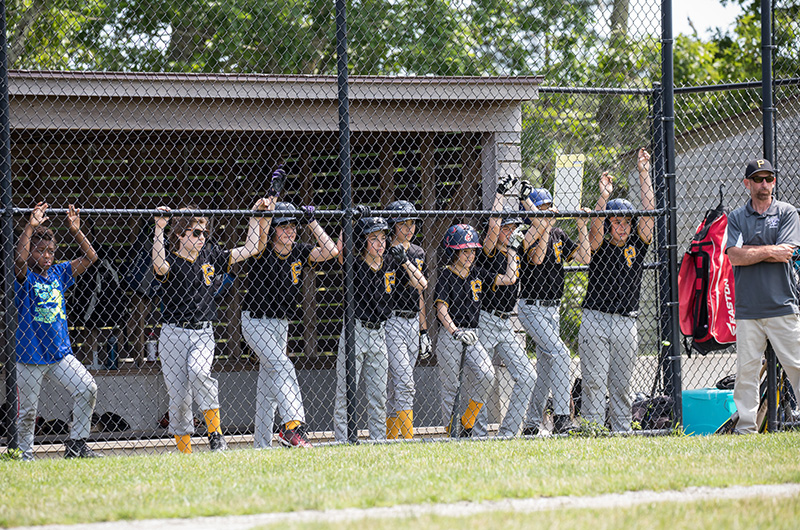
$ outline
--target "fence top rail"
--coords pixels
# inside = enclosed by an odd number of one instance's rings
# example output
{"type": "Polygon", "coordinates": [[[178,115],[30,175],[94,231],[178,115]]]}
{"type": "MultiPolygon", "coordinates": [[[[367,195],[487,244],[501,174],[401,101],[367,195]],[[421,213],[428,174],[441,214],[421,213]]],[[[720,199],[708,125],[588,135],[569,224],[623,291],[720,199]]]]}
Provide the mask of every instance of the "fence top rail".
{"type": "MultiPolygon", "coordinates": [[[[228,216],[273,217],[274,215],[302,217],[306,212],[300,210],[282,210],[278,211],[260,210],[226,209],[173,210],[165,211],[154,209],[145,209],[81,208],[80,212],[84,215],[110,215],[180,217],[185,216],[228,216]]],[[[486,217],[495,217],[499,214],[505,217],[548,217],[553,218],[600,217],[614,216],[616,212],[604,210],[600,211],[592,210],[566,210],[557,212],[544,210],[532,211],[521,210],[517,211],[509,210],[498,211],[484,210],[417,210],[415,216],[424,217],[459,216],[486,217]]],[[[315,216],[322,217],[355,217],[355,210],[320,209],[315,211],[315,216]]],[[[625,216],[633,216],[656,217],[667,213],[667,209],[656,209],[652,210],[642,210],[626,211],[625,216]]],[[[370,216],[387,217],[397,216],[397,211],[375,209],[370,212],[370,216]]],[[[47,213],[55,215],[68,214],[68,208],[49,208],[47,213]]],[[[12,208],[13,214],[25,215],[32,212],[34,208],[12,208]]],[[[5,214],[7,210],[0,207],[0,214],[5,214]]]]}
{"type": "Polygon", "coordinates": [[[579,94],[610,95],[636,95],[649,96],[654,93],[654,89],[650,88],[619,88],[597,87],[575,87],[553,86],[539,86],[539,93],[556,93],[579,94]]]}
{"type": "MultiPolygon", "coordinates": [[[[749,82],[727,83],[712,85],[674,87],[674,94],[680,94],[695,93],[734,90],[755,89],[759,89],[763,86],[761,81],[753,81],[749,82]]],[[[786,78],[784,79],[774,79],[772,83],[776,86],[783,86],[800,85],[800,78],[786,78]]],[[[546,87],[540,87],[540,91],[544,92],[546,87]]]]}

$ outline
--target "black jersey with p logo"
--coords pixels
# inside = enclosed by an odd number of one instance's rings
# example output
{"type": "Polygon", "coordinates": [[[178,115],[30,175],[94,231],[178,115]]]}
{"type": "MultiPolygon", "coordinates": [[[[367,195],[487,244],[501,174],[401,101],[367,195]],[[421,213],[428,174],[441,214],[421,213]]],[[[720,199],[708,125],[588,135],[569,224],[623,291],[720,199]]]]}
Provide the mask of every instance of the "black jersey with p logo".
{"type": "Polygon", "coordinates": [[[271,245],[259,256],[249,261],[249,269],[245,283],[247,291],[243,301],[243,309],[249,311],[251,318],[297,319],[298,306],[301,302],[302,290],[303,269],[310,265],[309,256],[314,247],[304,243],[295,243],[288,255],[278,254],[271,245]]]}
{"type": "Polygon", "coordinates": [[[193,262],[174,253],[169,253],[165,256],[170,269],[165,276],[155,276],[162,284],[162,322],[170,323],[212,321],[216,320],[216,309],[215,294],[218,288],[216,278],[230,271],[230,251],[224,250],[213,244],[205,244],[193,262]]]}

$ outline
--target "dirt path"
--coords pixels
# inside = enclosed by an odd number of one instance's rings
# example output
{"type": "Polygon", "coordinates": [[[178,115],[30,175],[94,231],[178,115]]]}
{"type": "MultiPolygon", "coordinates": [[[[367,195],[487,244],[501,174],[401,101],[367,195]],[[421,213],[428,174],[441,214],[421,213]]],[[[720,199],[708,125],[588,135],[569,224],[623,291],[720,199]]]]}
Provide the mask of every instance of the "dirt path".
{"type": "Polygon", "coordinates": [[[195,518],[187,519],[164,519],[110,522],[72,525],[53,525],[33,527],[15,527],[20,530],[214,530],[221,528],[228,530],[246,530],[257,526],[279,523],[345,522],[366,519],[406,518],[432,514],[449,517],[460,517],[493,512],[515,512],[524,513],[565,509],[588,509],[623,508],[652,503],[742,499],[757,497],[787,497],[800,495],[800,484],[781,484],[776,485],[736,486],[726,488],[694,487],[679,491],[640,491],[617,494],[607,494],[591,497],[575,497],[571,496],[479,502],[461,502],[449,504],[424,504],[362,509],[353,508],[319,511],[306,511],[235,516],[195,518]]]}

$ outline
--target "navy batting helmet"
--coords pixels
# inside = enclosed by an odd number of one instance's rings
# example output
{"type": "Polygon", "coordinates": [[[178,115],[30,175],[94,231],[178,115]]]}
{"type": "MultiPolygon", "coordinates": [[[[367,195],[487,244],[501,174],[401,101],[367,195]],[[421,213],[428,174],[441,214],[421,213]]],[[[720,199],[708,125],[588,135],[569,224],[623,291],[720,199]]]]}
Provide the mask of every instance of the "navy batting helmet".
{"type": "Polygon", "coordinates": [[[388,231],[389,229],[388,225],[385,219],[381,217],[361,217],[356,223],[353,230],[354,246],[356,254],[360,254],[364,250],[366,243],[366,237],[371,233],[382,231],[388,231]]]}
{"type": "MultiPolygon", "coordinates": [[[[636,209],[630,201],[620,198],[616,198],[607,202],[605,209],[604,211],[613,212],[619,216],[631,217],[631,224],[633,225],[635,221],[635,216],[631,213],[636,211],[636,209]]],[[[604,221],[604,229],[607,233],[610,229],[610,222],[607,217],[604,221]]]]}
{"type": "Polygon", "coordinates": [[[422,219],[417,215],[417,211],[413,203],[405,200],[398,200],[390,203],[386,206],[386,210],[398,213],[388,218],[388,225],[393,228],[395,223],[402,222],[409,220],[418,221],[422,219]]]}
{"type": "Polygon", "coordinates": [[[534,188],[532,192],[529,195],[530,200],[533,202],[534,206],[538,208],[543,204],[549,203],[552,204],[553,200],[552,194],[545,188],[534,188]]]}
{"type": "Polygon", "coordinates": [[[472,248],[482,248],[477,231],[472,226],[465,224],[458,224],[450,227],[447,231],[442,243],[443,247],[452,250],[458,250],[472,248]]]}
{"type": "Polygon", "coordinates": [[[482,248],[477,231],[472,226],[465,224],[458,224],[452,226],[448,229],[442,242],[443,250],[443,262],[446,266],[451,263],[457,250],[473,248],[482,248]]]}

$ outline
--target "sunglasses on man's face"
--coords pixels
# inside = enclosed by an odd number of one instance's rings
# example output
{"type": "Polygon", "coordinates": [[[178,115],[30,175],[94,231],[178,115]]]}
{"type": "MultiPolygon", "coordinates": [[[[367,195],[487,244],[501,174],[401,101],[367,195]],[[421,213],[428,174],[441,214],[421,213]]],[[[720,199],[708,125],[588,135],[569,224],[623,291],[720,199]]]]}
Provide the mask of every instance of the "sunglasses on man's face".
{"type": "Polygon", "coordinates": [[[767,183],[772,183],[775,179],[775,177],[770,175],[771,176],[755,176],[749,177],[754,183],[758,183],[759,184],[766,180],[767,183]]]}
{"type": "Polygon", "coordinates": [[[208,235],[208,231],[202,229],[196,228],[191,230],[187,230],[187,232],[191,232],[191,233],[194,238],[199,238],[202,234],[202,236],[207,237],[208,235]]]}

